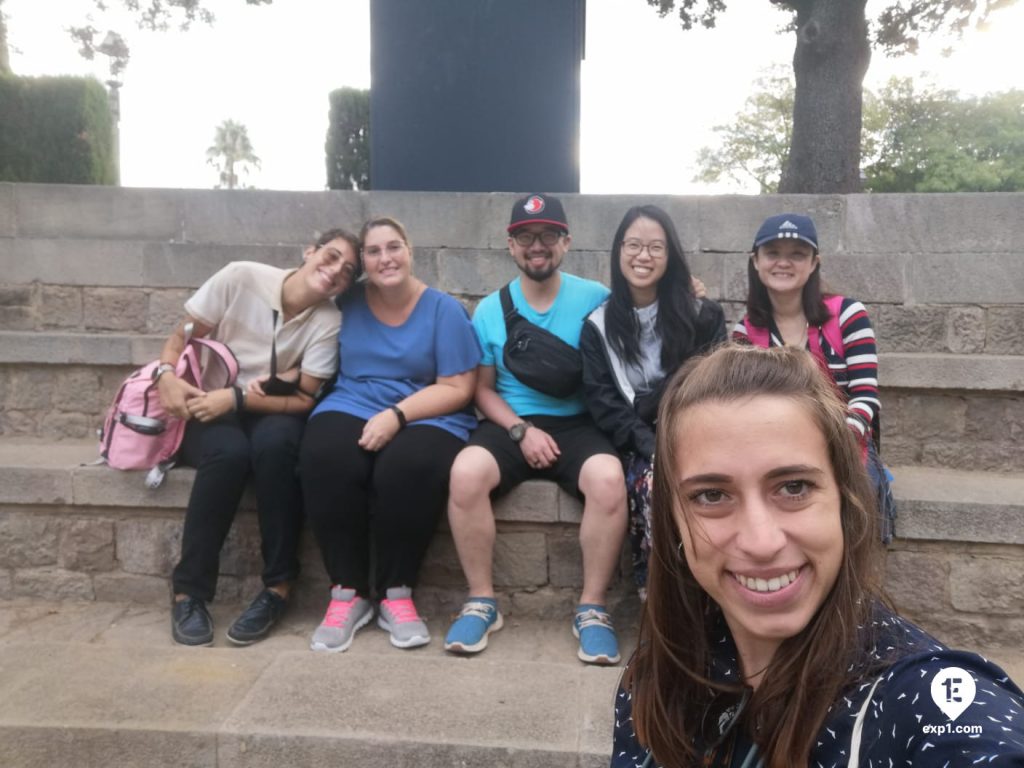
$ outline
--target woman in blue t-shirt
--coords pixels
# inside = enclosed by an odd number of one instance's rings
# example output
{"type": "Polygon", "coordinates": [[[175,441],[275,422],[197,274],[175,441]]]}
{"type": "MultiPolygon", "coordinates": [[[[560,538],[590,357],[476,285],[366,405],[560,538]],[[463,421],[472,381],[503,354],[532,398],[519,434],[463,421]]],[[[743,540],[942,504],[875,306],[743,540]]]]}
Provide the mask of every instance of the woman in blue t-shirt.
{"type": "Polygon", "coordinates": [[[340,368],[334,390],[315,409],[306,430],[301,451],[300,470],[306,509],[332,585],[329,607],[310,644],[313,650],[339,652],[349,648],[355,632],[373,618],[373,595],[380,597],[378,625],[389,632],[394,646],[407,649],[429,643],[429,634],[412,601],[412,593],[426,549],[445,506],[449,468],[476,423],[471,404],[481,350],[465,309],[453,298],[426,285],[413,274],[413,253],[404,226],[390,217],[369,220],[361,231],[364,283],[352,289],[341,305],[343,320],[339,336],[340,368]]]}

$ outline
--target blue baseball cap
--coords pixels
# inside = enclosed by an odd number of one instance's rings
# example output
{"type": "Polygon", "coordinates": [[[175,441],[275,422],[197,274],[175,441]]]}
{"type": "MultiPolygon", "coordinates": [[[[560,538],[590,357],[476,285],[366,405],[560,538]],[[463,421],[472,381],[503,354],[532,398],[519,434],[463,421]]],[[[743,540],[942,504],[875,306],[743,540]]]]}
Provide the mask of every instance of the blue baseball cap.
{"type": "Polygon", "coordinates": [[[784,213],[767,218],[756,233],[752,250],[756,250],[760,246],[777,239],[799,239],[809,244],[818,252],[818,240],[815,226],[810,217],[793,213],[784,213]]]}

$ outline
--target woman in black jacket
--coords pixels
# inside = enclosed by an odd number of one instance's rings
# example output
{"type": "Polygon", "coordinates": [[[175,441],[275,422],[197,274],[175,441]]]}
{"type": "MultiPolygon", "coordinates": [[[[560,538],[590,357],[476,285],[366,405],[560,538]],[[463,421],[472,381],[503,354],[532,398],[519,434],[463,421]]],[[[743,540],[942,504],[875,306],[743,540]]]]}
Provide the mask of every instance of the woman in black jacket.
{"type": "Polygon", "coordinates": [[[693,297],[690,274],[674,224],[666,212],[657,206],[649,205],[628,209],[615,234],[611,251],[611,295],[607,301],[591,313],[583,327],[581,342],[584,364],[584,386],[588,407],[597,425],[610,437],[622,457],[626,476],[634,575],[640,594],[644,598],[650,535],[650,497],[657,408],[665,383],[684,361],[726,339],[724,312],[717,302],[693,297]]]}

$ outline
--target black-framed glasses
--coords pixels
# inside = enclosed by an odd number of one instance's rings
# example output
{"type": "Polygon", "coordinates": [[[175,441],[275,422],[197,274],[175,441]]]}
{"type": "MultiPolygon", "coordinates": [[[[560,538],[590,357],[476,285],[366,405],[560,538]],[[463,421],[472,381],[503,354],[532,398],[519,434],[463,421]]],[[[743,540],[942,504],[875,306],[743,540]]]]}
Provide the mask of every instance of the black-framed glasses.
{"type": "Polygon", "coordinates": [[[530,247],[539,239],[542,244],[549,247],[554,245],[559,242],[563,235],[562,232],[554,230],[545,230],[539,233],[535,233],[527,231],[521,231],[516,233],[512,236],[514,241],[521,247],[530,247]]]}
{"type": "Polygon", "coordinates": [[[646,248],[651,258],[656,259],[665,258],[667,251],[667,245],[662,241],[658,240],[652,241],[646,244],[636,239],[624,240],[622,246],[622,250],[625,255],[632,257],[638,256],[646,248]]]}

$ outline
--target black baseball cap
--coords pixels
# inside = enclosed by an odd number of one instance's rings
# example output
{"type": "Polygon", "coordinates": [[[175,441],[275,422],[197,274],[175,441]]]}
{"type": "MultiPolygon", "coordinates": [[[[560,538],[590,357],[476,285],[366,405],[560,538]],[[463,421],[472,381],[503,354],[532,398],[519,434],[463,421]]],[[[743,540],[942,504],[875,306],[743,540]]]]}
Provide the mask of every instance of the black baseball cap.
{"type": "Polygon", "coordinates": [[[569,230],[565,213],[561,201],[557,198],[549,195],[537,194],[531,194],[517,200],[513,205],[509,225],[507,230],[510,234],[515,230],[523,226],[531,224],[545,224],[557,227],[568,233],[569,230]]]}

